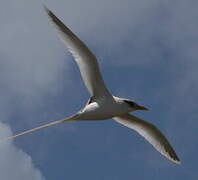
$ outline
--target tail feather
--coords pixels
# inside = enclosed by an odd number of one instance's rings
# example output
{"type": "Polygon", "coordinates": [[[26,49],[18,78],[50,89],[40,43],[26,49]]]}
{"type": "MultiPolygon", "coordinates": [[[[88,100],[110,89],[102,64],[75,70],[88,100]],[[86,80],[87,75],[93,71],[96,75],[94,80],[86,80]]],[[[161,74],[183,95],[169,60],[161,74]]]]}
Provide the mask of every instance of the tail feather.
{"type": "Polygon", "coordinates": [[[76,116],[73,116],[62,120],[60,120],[54,121],[44,125],[39,126],[35,128],[30,129],[14,135],[1,139],[0,142],[3,141],[10,140],[8,139],[13,139],[20,136],[30,133],[31,133],[38,130],[49,127],[50,126],[51,126],[65,122],[70,121],[74,121],[75,119],[74,117],[76,116]]]}

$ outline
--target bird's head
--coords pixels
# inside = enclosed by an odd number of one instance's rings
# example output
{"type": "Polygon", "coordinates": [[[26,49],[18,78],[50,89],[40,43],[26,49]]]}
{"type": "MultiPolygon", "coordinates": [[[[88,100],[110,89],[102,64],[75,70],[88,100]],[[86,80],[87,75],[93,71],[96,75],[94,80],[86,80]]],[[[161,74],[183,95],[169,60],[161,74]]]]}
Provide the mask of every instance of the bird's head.
{"type": "Polygon", "coordinates": [[[130,107],[132,111],[139,110],[148,110],[148,108],[144,106],[140,105],[135,102],[131,100],[125,99],[124,101],[129,107],[129,109],[130,107]]]}

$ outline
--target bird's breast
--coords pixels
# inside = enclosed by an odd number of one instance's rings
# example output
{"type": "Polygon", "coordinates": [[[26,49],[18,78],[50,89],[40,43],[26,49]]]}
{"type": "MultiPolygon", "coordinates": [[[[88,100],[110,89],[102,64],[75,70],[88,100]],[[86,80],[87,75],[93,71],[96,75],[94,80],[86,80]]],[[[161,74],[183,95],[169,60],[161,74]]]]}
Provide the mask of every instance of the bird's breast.
{"type": "Polygon", "coordinates": [[[110,102],[104,103],[98,103],[94,102],[94,103],[89,104],[81,111],[79,113],[78,119],[81,120],[100,120],[109,119],[111,118],[127,112],[129,110],[119,104],[110,102]]]}

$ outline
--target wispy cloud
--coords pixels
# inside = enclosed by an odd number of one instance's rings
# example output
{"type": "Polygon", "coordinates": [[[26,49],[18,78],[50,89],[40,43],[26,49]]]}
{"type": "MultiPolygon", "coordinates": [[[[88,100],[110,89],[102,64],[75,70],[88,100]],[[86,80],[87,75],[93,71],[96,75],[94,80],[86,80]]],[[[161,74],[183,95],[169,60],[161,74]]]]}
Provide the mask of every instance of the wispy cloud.
{"type": "MultiPolygon", "coordinates": [[[[0,143],[0,160],[1,158],[0,165],[0,170],[1,178],[4,179],[26,180],[43,180],[45,179],[41,173],[34,165],[30,156],[20,149],[16,147],[13,143],[13,141],[6,141],[0,143]]],[[[0,137],[4,137],[9,136],[12,134],[10,128],[6,125],[2,123],[0,123],[0,137]]]]}

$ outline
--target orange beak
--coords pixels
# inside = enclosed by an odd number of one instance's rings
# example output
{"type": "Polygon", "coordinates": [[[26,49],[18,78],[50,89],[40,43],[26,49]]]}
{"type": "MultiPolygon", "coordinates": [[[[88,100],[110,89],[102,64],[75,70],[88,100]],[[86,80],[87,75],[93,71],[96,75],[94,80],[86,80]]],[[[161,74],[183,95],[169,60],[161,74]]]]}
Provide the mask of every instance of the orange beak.
{"type": "Polygon", "coordinates": [[[150,110],[146,107],[138,105],[137,108],[137,110],[150,110]]]}

